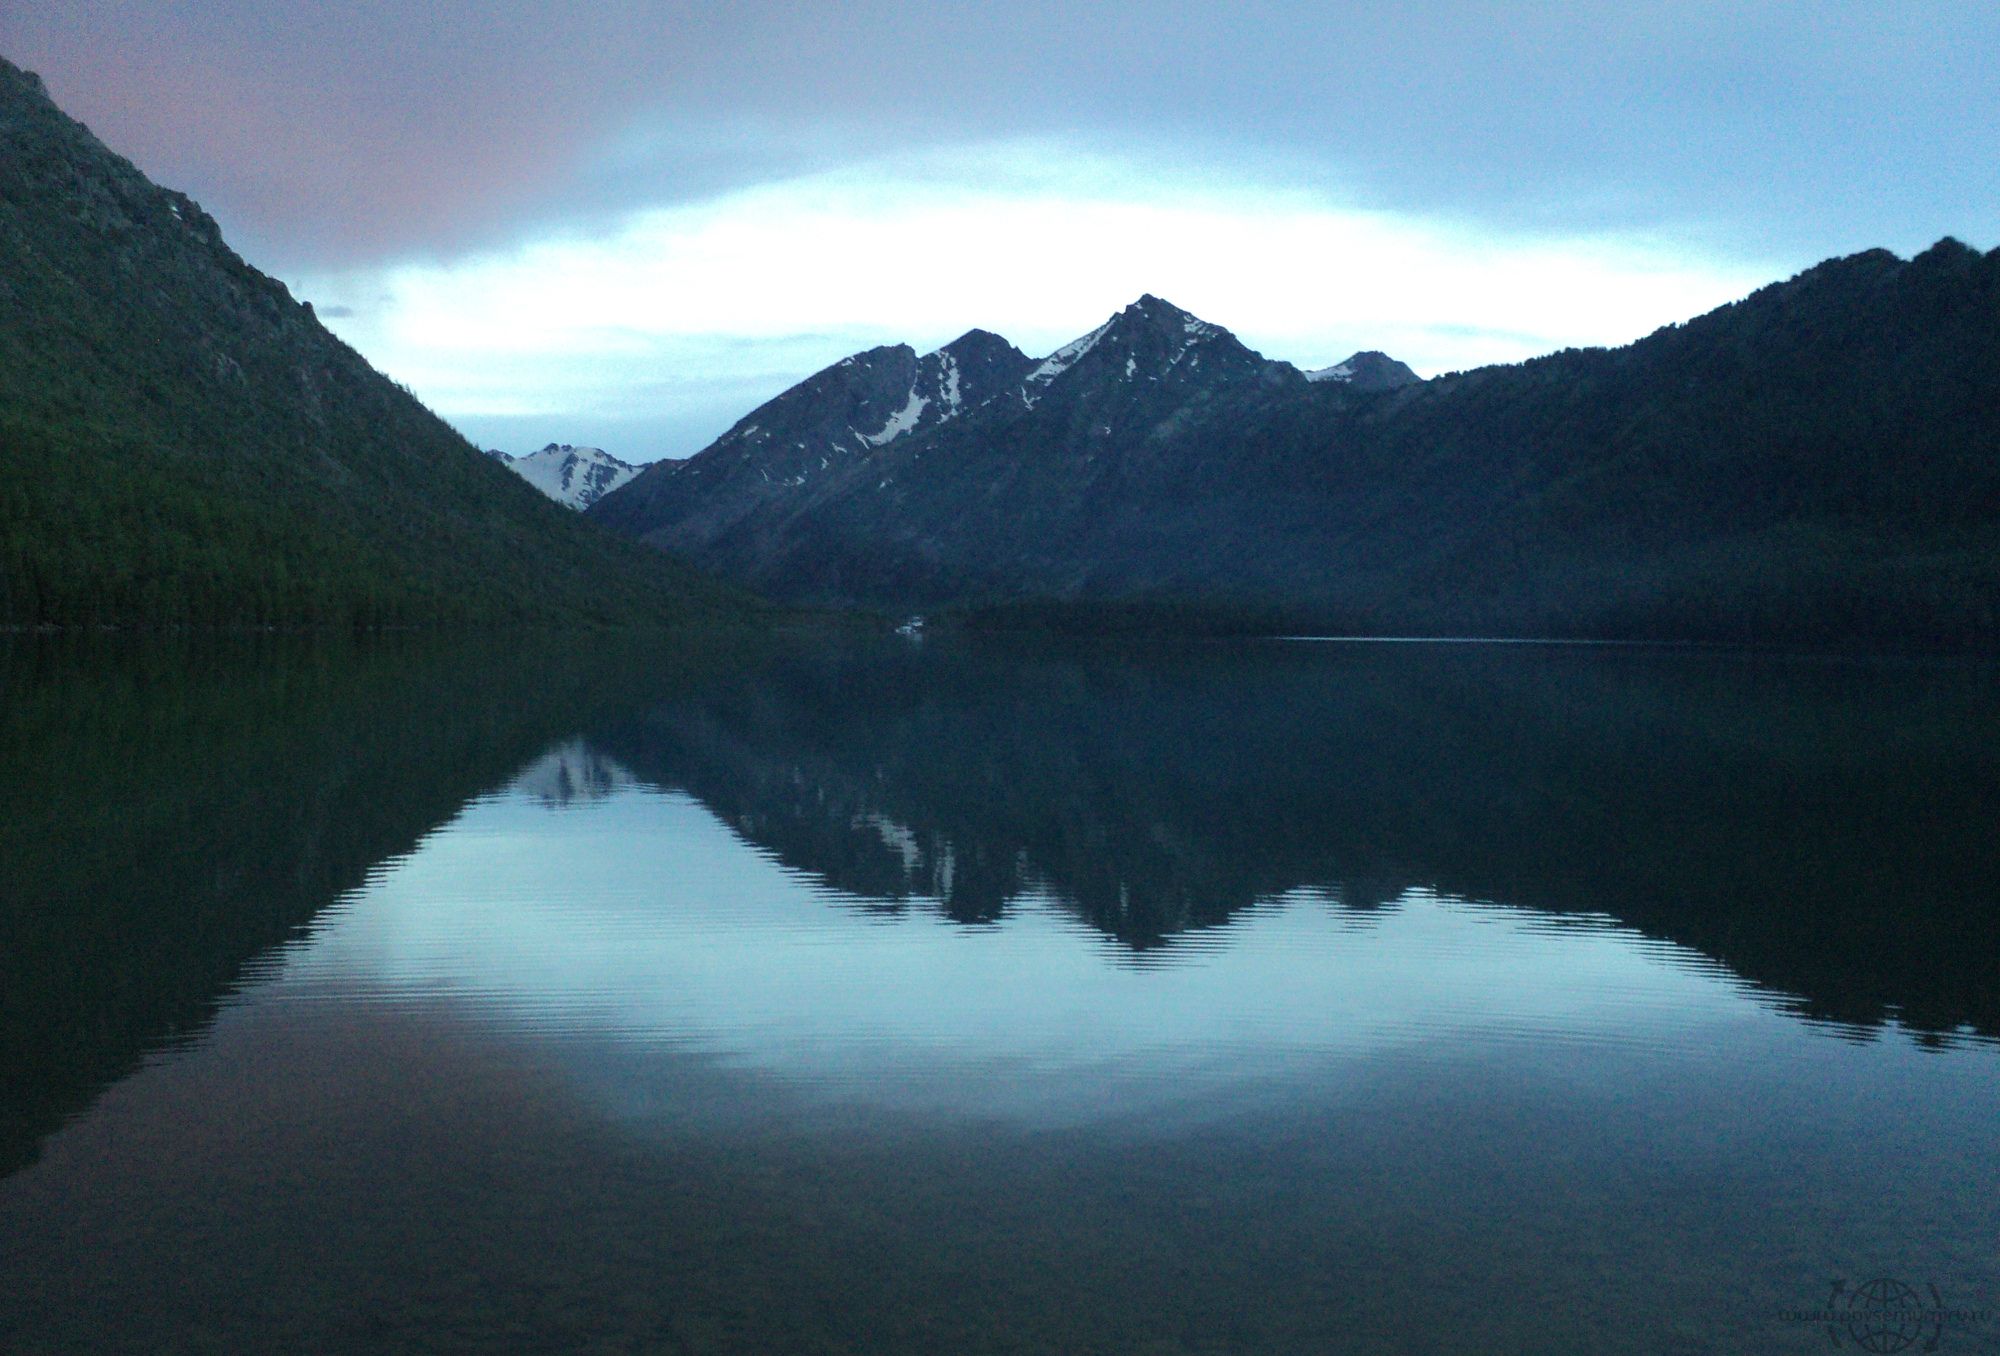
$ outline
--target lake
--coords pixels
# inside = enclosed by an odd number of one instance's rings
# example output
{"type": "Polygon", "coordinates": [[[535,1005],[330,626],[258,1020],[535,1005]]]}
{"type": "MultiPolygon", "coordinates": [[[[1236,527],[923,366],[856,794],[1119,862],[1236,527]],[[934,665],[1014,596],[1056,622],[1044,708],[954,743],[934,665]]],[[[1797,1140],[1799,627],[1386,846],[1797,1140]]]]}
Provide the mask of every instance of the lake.
{"type": "Polygon", "coordinates": [[[608,638],[11,642],[0,650],[0,1351],[1119,1353],[2000,1351],[2000,675],[1983,663],[1616,648],[1298,642],[1100,643],[803,634],[755,644],[669,645],[608,638]]]}

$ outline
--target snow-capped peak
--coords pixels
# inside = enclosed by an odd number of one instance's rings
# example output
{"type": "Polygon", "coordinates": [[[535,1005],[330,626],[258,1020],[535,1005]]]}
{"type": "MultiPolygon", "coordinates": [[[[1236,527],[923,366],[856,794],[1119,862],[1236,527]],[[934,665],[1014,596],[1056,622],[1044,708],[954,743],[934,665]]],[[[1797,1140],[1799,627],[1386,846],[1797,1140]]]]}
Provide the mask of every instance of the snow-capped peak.
{"type": "Polygon", "coordinates": [[[1206,321],[1149,292],[1115,315],[1105,328],[1130,347],[1142,344],[1152,349],[1183,353],[1197,344],[1233,337],[1223,328],[1206,321]]]}
{"type": "Polygon", "coordinates": [[[1272,367],[1222,327],[1209,323],[1150,293],[1117,312],[1103,325],[1055,351],[1028,374],[1017,393],[1022,406],[1033,410],[1059,378],[1067,385],[1077,379],[1067,376],[1089,357],[1093,369],[1101,367],[1104,379],[1128,384],[1167,383],[1175,388],[1188,383],[1230,382],[1272,367]],[[1101,365],[1092,355],[1100,353],[1111,355],[1101,365]]]}
{"type": "Polygon", "coordinates": [[[752,486],[755,495],[783,494],[821,481],[827,475],[909,437],[926,432],[1016,386],[1033,361],[999,336],[977,328],[922,356],[907,344],[878,347],[841,359],[765,402],[686,463],[683,477],[690,491],[737,484],[752,486]]]}
{"type": "Polygon", "coordinates": [[[638,468],[615,458],[601,448],[551,443],[536,452],[506,461],[506,465],[547,496],[572,509],[582,510],[635,476],[638,468]]]}

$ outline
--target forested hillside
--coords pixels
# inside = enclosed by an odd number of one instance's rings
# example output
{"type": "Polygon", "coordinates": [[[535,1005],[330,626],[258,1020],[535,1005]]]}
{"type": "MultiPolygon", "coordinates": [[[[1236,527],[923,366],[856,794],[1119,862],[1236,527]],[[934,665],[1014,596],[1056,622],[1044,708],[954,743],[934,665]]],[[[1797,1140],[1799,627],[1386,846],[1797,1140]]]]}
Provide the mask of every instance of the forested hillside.
{"type": "Polygon", "coordinates": [[[1262,505],[1280,505],[1266,577],[1320,581],[1297,595],[1320,615],[1344,625],[1746,640],[1992,642],[2000,638],[2000,258],[1947,239],[1911,261],[1880,250],[1836,260],[1623,349],[1564,352],[1516,366],[1469,371],[1345,410],[1275,409],[1240,433],[1243,455],[1273,478],[1262,505]]]}
{"type": "Polygon", "coordinates": [[[1246,350],[1227,332],[1149,297],[1042,365],[1042,374],[945,423],[799,477],[770,476],[724,516],[700,471],[724,446],[689,461],[643,506],[632,487],[607,497],[596,515],[678,555],[780,597],[1098,630],[1134,627],[1964,646],[2000,644],[2000,258],[1947,239],[1911,261],[1880,250],[1833,261],[1619,350],[1571,351],[1379,391],[1305,379],[1246,350]]]}
{"type": "Polygon", "coordinates": [[[657,554],[640,550],[554,504],[475,448],[331,334],[280,284],[246,264],[225,245],[214,221],[186,196],[157,187],[50,103],[38,78],[0,60],[0,625],[368,625],[513,622],[684,623],[737,611],[738,599],[657,554]]]}

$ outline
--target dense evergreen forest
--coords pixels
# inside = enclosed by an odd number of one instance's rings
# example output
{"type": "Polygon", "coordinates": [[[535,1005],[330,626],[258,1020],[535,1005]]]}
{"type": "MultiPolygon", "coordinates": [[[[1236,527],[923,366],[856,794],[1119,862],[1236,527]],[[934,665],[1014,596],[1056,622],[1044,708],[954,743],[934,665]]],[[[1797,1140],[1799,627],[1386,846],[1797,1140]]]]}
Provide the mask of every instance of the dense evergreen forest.
{"type": "Polygon", "coordinates": [[[1836,260],[1622,349],[1563,352],[1523,364],[1468,372],[1333,412],[1276,410],[1242,434],[1251,455],[1277,468],[1275,541],[1322,543],[1349,563],[1296,595],[1316,618],[1360,630],[1412,628],[1618,637],[1990,645],[2000,641],[2000,258],[1947,239],[1910,261],[1880,250],[1836,260]]]}
{"type": "Polygon", "coordinates": [[[548,622],[684,624],[737,613],[743,601],[657,554],[640,550],[555,505],[478,450],[331,334],[283,286],[245,263],[224,244],[214,221],[186,196],[157,187],[49,102],[37,78],[0,60],[0,625],[380,625],[548,622]]]}

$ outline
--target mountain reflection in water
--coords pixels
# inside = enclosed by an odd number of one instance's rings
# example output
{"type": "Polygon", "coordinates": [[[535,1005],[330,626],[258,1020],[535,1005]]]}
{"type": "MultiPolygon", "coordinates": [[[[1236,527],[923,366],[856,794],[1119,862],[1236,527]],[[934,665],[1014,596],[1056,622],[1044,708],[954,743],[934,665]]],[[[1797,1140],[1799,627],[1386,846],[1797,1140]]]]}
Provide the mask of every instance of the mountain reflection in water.
{"type": "Polygon", "coordinates": [[[1867,1028],[1892,1019],[1930,1036],[2000,1032],[2000,834],[2000,734],[1992,675],[1985,670],[1700,654],[1260,645],[1027,655],[927,646],[795,658],[595,732],[589,747],[639,781],[687,791],[752,843],[872,909],[930,907],[961,923],[996,923],[1023,896],[1047,897],[1140,956],[1163,956],[1257,904],[1304,888],[1363,913],[1420,886],[1448,895],[1618,923],[1714,957],[1803,1015],[1867,1028]]]}
{"type": "Polygon", "coordinates": [[[1256,644],[869,643],[818,636],[737,653],[691,654],[623,644],[181,647],[3,653],[6,821],[0,821],[0,1346],[30,1350],[1198,1351],[1811,1349],[1825,1334],[1771,1316],[1823,1298],[1827,1276],[1909,1273],[1976,1308],[1990,1279],[2000,897],[2000,705],[1987,667],[1703,653],[1256,644]]]}

